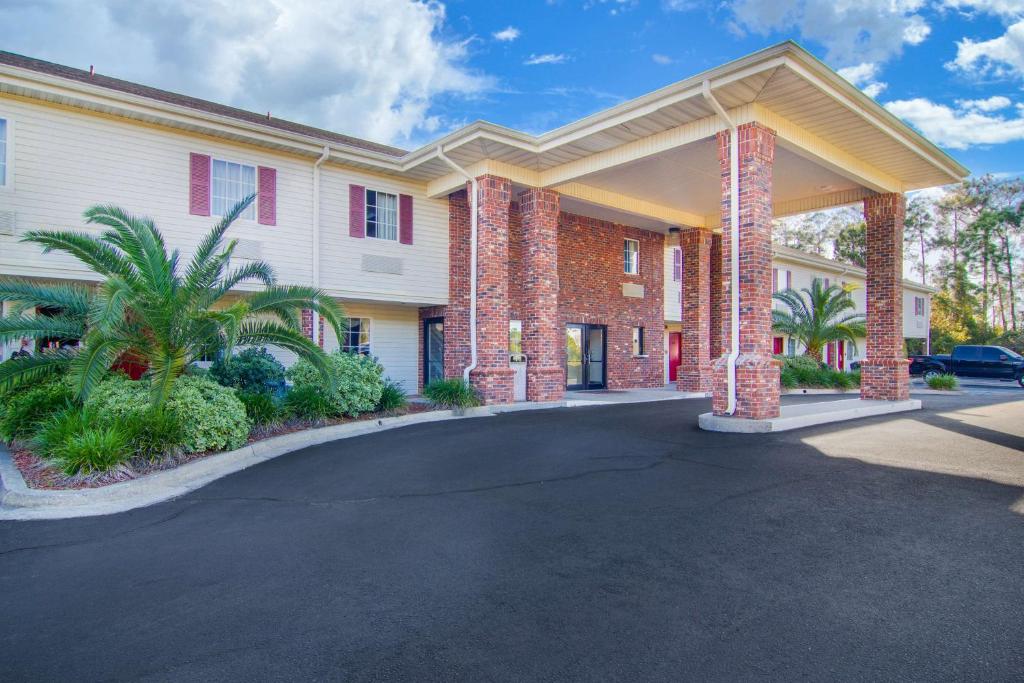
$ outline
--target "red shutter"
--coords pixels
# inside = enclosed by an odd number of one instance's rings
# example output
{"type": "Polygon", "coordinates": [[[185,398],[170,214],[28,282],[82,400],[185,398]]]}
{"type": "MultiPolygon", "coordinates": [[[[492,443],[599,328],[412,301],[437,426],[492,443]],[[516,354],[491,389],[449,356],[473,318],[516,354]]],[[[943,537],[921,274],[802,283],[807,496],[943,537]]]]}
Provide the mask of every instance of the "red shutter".
{"type": "Polygon", "coordinates": [[[349,191],[349,233],[351,237],[360,238],[365,238],[365,186],[350,184],[349,191]]]}
{"type": "Polygon", "coordinates": [[[211,169],[209,156],[190,152],[190,178],[189,201],[189,213],[193,215],[210,216],[211,194],[211,169]]]}
{"type": "Polygon", "coordinates": [[[778,291],[778,269],[773,267],[772,272],[772,292],[774,293],[778,291]]]}
{"type": "Polygon", "coordinates": [[[786,287],[787,289],[792,288],[792,272],[788,270],[786,272],[786,287]]]}
{"type": "Polygon", "coordinates": [[[258,223],[264,225],[276,225],[276,169],[260,166],[258,170],[258,223]]]}
{"type": "Polygon", "coordinates": [[[413,244],[413,197],[402,193],[399,197],[399,240],[401,244],[413,244]]]}

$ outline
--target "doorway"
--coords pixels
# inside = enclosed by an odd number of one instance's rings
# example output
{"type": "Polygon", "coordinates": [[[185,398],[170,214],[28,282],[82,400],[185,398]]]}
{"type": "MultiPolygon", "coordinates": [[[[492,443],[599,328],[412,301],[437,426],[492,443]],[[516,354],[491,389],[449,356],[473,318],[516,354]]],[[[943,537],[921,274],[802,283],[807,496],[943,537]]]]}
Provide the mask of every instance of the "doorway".
{"type": "Polygon", "coordinates": [[[681,332],[670,332],[668,335],[668,378],[671,383],[677,381],[678,371],[681,358],[681,332]]]}
{"type": "Polygon", "coordinates": [[[423,324],[423,378],[424,386],[436,380],[444,379],[444,319],[440,317],[424,319],[423,324]]]}
{"type": "Polygon", "coordinates": [[[602,389],[606,387],[606,326],[569,323],[566,328],[566,389],[571,390],[602,389]]]}

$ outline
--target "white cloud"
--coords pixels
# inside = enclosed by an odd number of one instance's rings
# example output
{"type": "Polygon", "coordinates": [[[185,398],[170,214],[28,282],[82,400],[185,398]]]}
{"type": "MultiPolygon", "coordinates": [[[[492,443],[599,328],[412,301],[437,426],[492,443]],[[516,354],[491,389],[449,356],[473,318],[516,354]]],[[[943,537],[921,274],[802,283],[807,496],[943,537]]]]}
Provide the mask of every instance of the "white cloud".
{"type": "Polygon", "coordinates": [[[508,27],[500,31],[493,33],[493,37],[500,42],[511,42],[517,39],[522,34],[518,28],[509,25],[508,27]]]}
{"type": "Polygon", "coordinates": [[[1008,107],[1013,103],[1009,98],[1002,96],[993,96],[985,99],[967,100],[956,100],[956,103],[961,109],[987,112],[997,111],[1008,107]]]}
{"type": "Polygon", "coordinates": [[[839,69],[838,74],[856,86],[861,88],[869,97],[876,98],[888,87],[887,83],[875,80],[880,70],[880,64],[873,62],[864,62],[857,65],[839,69]]]}
{"type": "Polygon", "coordinates": [[[493,87],[493,80],[466,67],[467,44],[446,36],[444,6],[438,2],[415,3],[404,0],[348,0],[342,4],[323,0],[220,0],[215,3],[166,3],[155,0],[96,0],[88,4],[69,0],[52,0],[48,2],[0,4],[0,43],[6,49],[83,68],[95,63],[98,72],[188,94],[371,139],[401,144],[453,124],[435,109],[436,98],[448,95],[471,96],[493,87]]]}
{"type": "Polygon", "coordinates": [[[859,0],[838,2],[834,0],[777,0],[771,3],[760,0],[733,0],[731,7],[737,29],[764,35],[775,32],[798,32],[801,37],[822,44],[827,49],[829,61],[845,64],[856,64],[864,62],[882,62],[899,54],[905,44],[917,45],[926,39],[931,29],[923,17],[916,13],[924,7],[926,0],[859,0]]]}
{"type": "Polygon", "coordinates": [[[943,8],[955,10],[970,14],[977,13],[982,13],[1005,17],[1018,17],[1024,15],[1024,4],[1019,0],[944,0],[941,4],[943,8]]]}
{"type": "Polygon", "coordinates": [[[981,41],[965,38],[957,42],[957,56],[947,67],[975,77],[1012,78],[1024,78],[1024,19],[1009,26],[1003,35],[993,39],[981,41]]]}
{"type": "Polygon", "coordinates": [[[681,12],[694,10],[700,7],[700,0],[662,0],[662,6],[665,10],[681,12]]]}
{"type": "Polygon", "coordinates": [[[652,60],[656,63],[660,65],[668,65],[673,62],[672,58],[666,55],[660,54],[652,54],[652,60]]]}
{"type": "Polygon", "coordinates": [[[922,98],[889,102],[884,106],[893,114],[907,121],[936,143],[949,148],[960,149],[981,145],[991,145],[1024,140],[1024,111],[1018,106],[1015,116],[994,115],[976,107],[958,105],[954,108],[922,98]]]}
{"type": "Polygon", "coordinates": [[[531,54],[529,58],[524,61],[525,65],[558,64],[565,62],[568,58],[567,54],[559,53],[547,53],[543,54],[531,54]]]}

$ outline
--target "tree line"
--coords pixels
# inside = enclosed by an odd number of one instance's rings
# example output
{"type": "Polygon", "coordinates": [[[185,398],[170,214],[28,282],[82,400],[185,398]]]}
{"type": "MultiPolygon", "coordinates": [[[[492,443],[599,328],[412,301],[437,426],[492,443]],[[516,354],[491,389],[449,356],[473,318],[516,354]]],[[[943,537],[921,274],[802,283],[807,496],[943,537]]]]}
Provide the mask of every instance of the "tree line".
{"type": "MultiPolygon", "coordinates": [[[[904,256],[915,278],[939,290],[932,300],[931,327],[931,346],[933,353],[947,352],[958,343],[993,343],[1024,351],[1024,293],[1021,286],[1020,264],[1024,253],[1024,179],[985,176],[944,188],[941,194],[920,193],[911,197],[906,211],[904,256]]],[[[866,229],[861,212],[852,206],[830,211],[811,213],[797,218],[781,219],[775,223],[774,236],[776,243],[862,267],[865,267],[866,229]]]]}

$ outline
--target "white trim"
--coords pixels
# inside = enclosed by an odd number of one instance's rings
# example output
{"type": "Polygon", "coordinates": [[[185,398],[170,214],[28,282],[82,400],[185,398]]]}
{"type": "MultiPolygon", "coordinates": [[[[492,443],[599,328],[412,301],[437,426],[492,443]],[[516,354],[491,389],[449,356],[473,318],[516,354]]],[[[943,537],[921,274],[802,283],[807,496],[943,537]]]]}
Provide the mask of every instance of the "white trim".
{"type": "MultiPolygon", "coordinates": [[[[367,350],[366,355],[373,357],[374,351],[373,318],[359,315],[350,315],[345,317],[347,321],[356,320],[360,320],[360,332],[365,325],[366,334],[368,339],[366,344],[367,350]]],[[[338,339],[338,350],[344,352],[359,352],[344,348],[346,340],[338,339]]],[[[347,326],[345,334],[348,334],[349,329],[347,326]]]]}
{"type": "Polygon", "coordinates": [[[2,109],[0,109],[0,119],[4,120],[6,124],[4,155],[5,171],[4,181],[0,185],[0,192],[13,192],[15,184],[15,157],[14,150],[15,146],[14,142],[15,122],[12,116],[2,109]]]}
{"type": "Polygon", "coordinates": [[[640,274],[640,243],[638,239],[628,238],[623,238],[626,243],[631,242],[636,244],[635,258],[635,271],[631,271],[627,269],[627,264],[625,258],[625,243],[623,253],[624,259],[623,263],[624,267],[623,274],[639,276],[640,274]]]}
{"type": "Polygon", "coordinates": [[[213,167],[214,161],[218,161],[228,164],[235,164],[239,166],[247,166],[253,168],[254,172],[254,189],[255,198],[250,207],[253,213],[252,219],[242,215],[236,220],[236,224],[251,225],[258,225],[259,213],[259,172],[260,164],[252,162],[238,160],[215,154],[211,152],[206,155],[209,157],[210,173],[210,218],[222,218],[224,214],[217,214],[214,212],[213,173],[213,167]]]}
{"type": "MultiPolygon", "coordinates": [[[[401,222],[401,193],[397,192],[376,189],[368,186],[364,186],[364,204],[363,208],[364,220],[363,232],[366,239],[375,239],[387,243],[392,243],[401,244],[400,238],[401,222]],[[369,235],[367,211],[368,203],[368,193],[372,191],[378,194],[393,195],[395,198],[395,235],[394,239],[380,237],[375,235],[373,236],[369,235]]],[[[381,225],[378,220],[377,225],[381,225]]]]}

